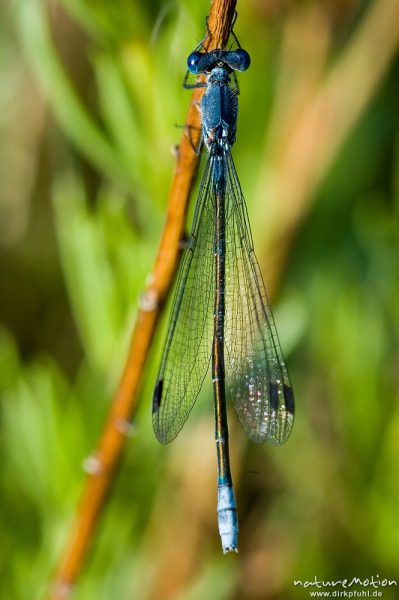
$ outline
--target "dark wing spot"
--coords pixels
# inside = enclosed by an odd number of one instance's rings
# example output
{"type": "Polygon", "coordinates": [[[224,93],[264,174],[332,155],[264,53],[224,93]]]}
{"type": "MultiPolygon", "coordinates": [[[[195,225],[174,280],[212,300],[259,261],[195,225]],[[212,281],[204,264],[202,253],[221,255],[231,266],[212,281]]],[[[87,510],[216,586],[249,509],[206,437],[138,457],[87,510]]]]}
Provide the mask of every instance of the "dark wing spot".
{"type": "Polygon", "coordinates": [[[294,396],[293,391],[291,387],[287,385],[284,385],[284,397],[286,410],[292,414],[294,414],[294,396]]]}
{"type": "Polygon", "coordinates": [[[153,414],[159,411],[161,400],[163,388],[163,378],[156,383],[156,384],[153,395],[153,401],[152,410],[153,414]]]}

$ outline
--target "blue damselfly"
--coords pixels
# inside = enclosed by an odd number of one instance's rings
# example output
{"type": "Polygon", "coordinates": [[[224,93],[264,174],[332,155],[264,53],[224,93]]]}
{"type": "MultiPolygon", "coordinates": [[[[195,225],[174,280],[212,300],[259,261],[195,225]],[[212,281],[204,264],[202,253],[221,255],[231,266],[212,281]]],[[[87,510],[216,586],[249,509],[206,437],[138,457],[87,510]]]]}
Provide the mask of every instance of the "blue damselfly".
{"type": "Polygon", "coordinates": [[[235,71],[245,71],[250,65],[250,55],[240,47],[234,34],[238,47],[232,50],[217,49],[207,52],[201,44],[189,56],[187,62],[189,72],[196,76],[204,75],[206,79],[190,85],[186,76],[185,87],[206,87],[201,103],[202,139],[209,153],[201,183],[190,237],[182,259],[165,345],[153,397],[153,425],[158,440],[163,443],[171,442],[182,428],[196,400],[211,362],[214,393],[215,425],[218,471],[218,524],[224,552],[237,551],[238,527],[235,500],[230,470],[226,405],[226,395],[232,402],[244,430],[254,442],[268,441],[278,445],[287,439],[293,425],[294,401],[290,380],[280,346],[273,318],[256,258],[244,199],[230,150],[235,141],[238,106],[237,89],[231,85],[231,75],[235,79],[235,71]]]}

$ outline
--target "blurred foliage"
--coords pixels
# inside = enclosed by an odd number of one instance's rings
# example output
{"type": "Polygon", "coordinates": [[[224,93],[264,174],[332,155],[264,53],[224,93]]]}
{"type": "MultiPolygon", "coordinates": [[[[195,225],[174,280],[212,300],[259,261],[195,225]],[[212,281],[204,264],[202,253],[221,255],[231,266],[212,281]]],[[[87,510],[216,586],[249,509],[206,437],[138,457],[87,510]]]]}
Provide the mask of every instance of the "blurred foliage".
{"type": "MultiPolygon", "coordinates": [[[[2,3],[0,49],[1,204],[0,235],[1,334],[0,341],[1,433],[0,596],[8,599],[42,598],[65,541],[84,480],[81,464],[96,442],[120,373],[137,308],[137,299],[156,253],[174,161],[172,149],[179,137],[189,96],[181,87],[186,57],[203,34],[207,3],[107,0],[22,0],[2,3]]],[[[231,414],[233,458],[241,531],[239,556],[221,556],[215,512],[211,393],[208,385],[183,432],[169,449],[158,446],[150,422],[150,398],[163,336],[159,334],[144,377],[136,426],[90,558],[76,591],[76,598],[272,599],[306,597],[293,583],[294,579],[337,579],[378,576],[399,579],[398,472],[399,453],[398,352],[399,64],[396,56],[329,161],[315,189],[310,189],[290,244],[275,313],[296,391],[298,414],[294,435],[283,449],[248,445],[231,414]],[[189,535],[200,495],[211,499],[194,541],[189,535]],[[203,467],[203,454],[212,457],[203,467]]],[[[306,104],[352,42],[363,19],[381,1],[331,0],[324,3],[274,0],[241,2],[235,31],[252,56],[252,68],[242,76],[238,138],[234,153],[246,196],[260,262],[267,266],[267,207],[274,200],[262,187],[265,172],[273,174],[273,143],[291,136],[281,124],[306,104]]],[[[398,597],[395,588],[383,591],[385,599],[398,597]]]]}

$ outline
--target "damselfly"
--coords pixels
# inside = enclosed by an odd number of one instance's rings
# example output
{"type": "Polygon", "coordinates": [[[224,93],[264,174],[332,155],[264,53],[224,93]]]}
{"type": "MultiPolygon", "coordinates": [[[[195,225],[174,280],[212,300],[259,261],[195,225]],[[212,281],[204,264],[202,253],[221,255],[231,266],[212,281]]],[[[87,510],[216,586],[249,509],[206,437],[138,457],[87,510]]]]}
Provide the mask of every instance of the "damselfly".
{"type": "Polygon", "coordinates": [[[214,393],[215,428],[218,470],[218,525],[224,552],[237,551],[238,529],[236,507],[229,461],[228,430],[225,396],[232,401],[244,431],[255,442],[269,441],[278,445],[286,440],[293,426],[294,400],[290,380],[280,346],[272,314],[255,254],[245,203],[231,153],[231,148],[235,141],[238,106],[237,91],[230,84],[230,76],[236,71],[245,71],[250,65],[250,55],[240,47],[233,33],[239,47],[233,50],[199,51],[199,47],[188,56],[187,65],[193,75],[205,75],[206,82],[200,81],[186,87],[207,87],[201,101],[202,137],[209,153],[201,183],[190,237],[182,259],[166,340],[153,398],[153,425],[158,440],[163,443],[171,442],[182,428],[196,400],[211,362],[214,393]]]}

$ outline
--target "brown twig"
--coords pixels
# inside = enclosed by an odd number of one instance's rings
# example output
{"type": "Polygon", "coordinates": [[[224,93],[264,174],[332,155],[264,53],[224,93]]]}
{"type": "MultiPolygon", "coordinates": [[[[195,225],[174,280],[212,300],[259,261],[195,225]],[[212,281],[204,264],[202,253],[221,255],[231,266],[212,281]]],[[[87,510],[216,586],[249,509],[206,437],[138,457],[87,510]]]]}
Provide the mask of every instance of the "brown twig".
{"type": "MultiPolygon", "coordinates": [[[[166,222],[150,281],[142,297],[125,367],[111,406],[110,412],[97,447],[90,461],[91,470],[87,478],[75,520],[54,581],[48,596],[49,600],[66,600],[82,569],[106,501],[114,480],[126,439],[130,420],[136,408],[139,385],[154,334],[164,302],[170,289],[179,260],[179,244],[183,232],[189,196],[196,176],[199,160],[191,146],[199,143],[200,131],[200,116],[197,105],[204,90],[198,89],[193,93],[186,121],[191,130],[191,142],[185,133],[179,147],[177,162],[169,196],[166,222]]],[[[209,35],[204,44],[207,48],[224,47],[228,39],[237,0],[213,0],[208,23],[209,35]]]]}

